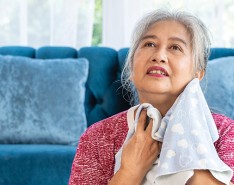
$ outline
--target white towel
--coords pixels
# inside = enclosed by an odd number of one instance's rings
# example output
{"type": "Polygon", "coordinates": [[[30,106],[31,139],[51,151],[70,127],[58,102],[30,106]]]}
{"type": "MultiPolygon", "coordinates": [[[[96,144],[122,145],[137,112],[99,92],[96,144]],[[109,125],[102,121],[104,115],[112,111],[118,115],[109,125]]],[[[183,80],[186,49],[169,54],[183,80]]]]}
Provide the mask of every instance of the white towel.
{"type": "MultiPolygon", "coordinates": [[[[218,138],[218,132],[215,124],[201,89],[198,79],[193,79],[186,87],[166,114],[164,118],[161,118],[159,111],[150,104],[146,103],[131,108],[128,112],[128,122],[129,130],[125,142],[127,142],[133,135],[136,129],[140,113],[146,107],[148,116],[153,119],[152,138],[159,141],[163,142],[159,159],[156,160],[153,166],[147,174],[143,182],[144,185],[148,185],[152,184],[159,185],[167,185],[171,184],[184,185],[193,174],[195,169],[208,169],[216,179],[228,185],[232,177],[233,172],[219,157],[213,144],[218,138]],[[137,109],[136,115],[134,121],[134,111],[137,109]]],[[[122,150],[122,147],[114,158],[116,158],[115,167],[115,174],[120,167],[122,150]]]]}

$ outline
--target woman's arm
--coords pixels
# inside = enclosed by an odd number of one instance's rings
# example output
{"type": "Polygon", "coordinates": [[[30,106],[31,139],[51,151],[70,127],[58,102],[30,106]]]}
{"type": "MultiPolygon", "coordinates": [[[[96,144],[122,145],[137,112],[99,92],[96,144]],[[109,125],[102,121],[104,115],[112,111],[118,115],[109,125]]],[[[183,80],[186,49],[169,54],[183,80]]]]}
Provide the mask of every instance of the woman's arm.
{"type": "Polygon", "coordinates": [[[76,154],[73,161],[71,173],[69,181],[69,185],[74,185],[91,184],[100,185],[107,184],[107,180],[103,171],[102,165],[101,165],[99,157],[97,140],[102,138],[100,138],[97,134],[98,133],[94,132],[95,128],[91,128],[86,131],[82,136],[79,141],[79,143],[76,154]]]}
{"type": "MultiPolygon", "coordinates": [[[[216,123],[218,130],[219,134],[219,138],[215,143],[215,147],[219,156],[222,161],[226,164],[234,171],[234,157],[233,153],[234,149],[234,121],[231,119],[222,115],[216,114],[217,115],[213,115],[213,117],[216,123]]],[[[234,182],[234,175],[231,180],[233,184],[234,182]]]]}
{"type": "MultiPolygon", "coordinates": [[[[186,184],[187,185],[224,185],[224,183],[222,183],[213,177],[213,176],[210,172],[209,170],[195,170],[194,173],[194,175],[190,178],[186,184]]],[[[230,181],[230,184],[228,185],[233,185],[230,181]]]]}
{"type": "Polygon", "coordinates": [[[141,183],[146,174],[153,164],[160,152],[161,147],[161,143],[154,140],[151,136],[152,125],[153,124],[151,119],[147,127],[146,118],[146,112],[147,111],[143,110],[140,116],[136,131],[126,144],[123,149],[121,160],[121,166],[119,170],[113,177],[109,183],[109,185],[120,185],[118,184],[125,185],[123,184],[130,185],[137,185],[141,183]]]}
{"type": "Polygon", "coordinates": [[[187,185],[225,185],[225,184],[219,181],[215,178],[213,176],[210,172],[209,170],[194,170],[194,175],[190,178],[186,184],[187,185]]]}

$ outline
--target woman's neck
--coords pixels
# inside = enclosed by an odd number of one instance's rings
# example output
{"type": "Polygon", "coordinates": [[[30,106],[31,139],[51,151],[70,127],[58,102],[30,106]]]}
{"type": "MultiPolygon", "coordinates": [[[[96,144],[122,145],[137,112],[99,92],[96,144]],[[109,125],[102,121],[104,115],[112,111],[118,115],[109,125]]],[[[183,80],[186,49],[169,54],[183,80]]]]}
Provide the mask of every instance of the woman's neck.
{"type": "Polygon", "coordinates": [[[147,95],[147,98],[145,98],[139,97],[140,104],[141,103],[149,103],[153,105],[154,107],[158,109],[162,116],[166,116],[165,115],[172,106],[176,100],[177,98],[177,96],[160,95],[155,95],[155,94],[151,96],[149,95],[147,95]]]}

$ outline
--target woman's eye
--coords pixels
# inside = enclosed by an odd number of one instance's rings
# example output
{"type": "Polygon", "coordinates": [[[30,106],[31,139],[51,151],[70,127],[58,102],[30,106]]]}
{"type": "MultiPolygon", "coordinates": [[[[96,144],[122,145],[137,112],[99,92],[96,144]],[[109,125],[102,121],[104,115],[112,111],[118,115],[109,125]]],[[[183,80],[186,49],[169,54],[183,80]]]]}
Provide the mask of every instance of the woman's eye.
{"type": "Polygon", "coordinates": [[[171,49],[176,50],[182,51],[182,50],[179,46],[175,45],[171,46],[171,49]]]}
{"type": "Polygon", "coordinates": [[[151,43],[147,43],[143,46],[150,47],[155,47],[155,44],[150,42],[151,43]]]}

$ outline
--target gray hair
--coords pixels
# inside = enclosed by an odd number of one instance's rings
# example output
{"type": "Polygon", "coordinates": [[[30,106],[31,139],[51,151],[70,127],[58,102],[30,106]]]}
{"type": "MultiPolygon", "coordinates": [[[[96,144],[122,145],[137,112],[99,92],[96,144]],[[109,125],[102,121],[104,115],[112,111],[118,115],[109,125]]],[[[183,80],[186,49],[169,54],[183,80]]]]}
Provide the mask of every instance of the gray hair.
{"type": "Polygon", "coordinates": [[[138,95],[135,87],[133,83],[130,79],[132,72],[132,68],[133,58],[136,50],[142,38],[149,29],[151,25],[158,22],[163,21],[171,20],[176,21],[184,25],[190,35],[191,39],[192,53],[194,65],[195,72],[203,70],[205,71],[207,65],[210,49],[210,40],[207,28],[198,18],[188,12],[178,11],[157,10],[148,14],[139,21],[136,25],[132,36],[131,43],[128,55],[121,77],[122,85],[127,91],[131,93],[130,97],[130,104],[133,105],[139,102],[138,95]]]}

